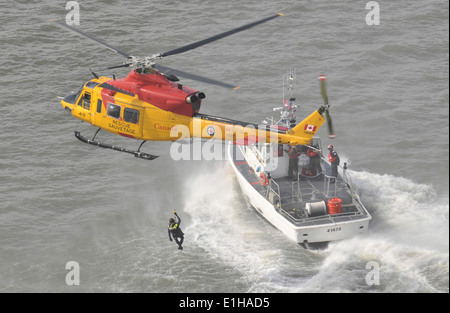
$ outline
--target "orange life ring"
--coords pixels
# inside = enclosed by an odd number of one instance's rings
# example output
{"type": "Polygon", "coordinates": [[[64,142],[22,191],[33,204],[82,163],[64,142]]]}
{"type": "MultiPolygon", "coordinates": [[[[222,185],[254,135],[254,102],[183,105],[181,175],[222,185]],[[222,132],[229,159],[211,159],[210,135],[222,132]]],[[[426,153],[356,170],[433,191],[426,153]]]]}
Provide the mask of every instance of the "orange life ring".
{"type": "Polygon", "coordinates": [[[268,186],[269,185],[269,181],[265,174],[264,173],[263,171],[260,175],[261,184],[264,186],[268,186]]]}

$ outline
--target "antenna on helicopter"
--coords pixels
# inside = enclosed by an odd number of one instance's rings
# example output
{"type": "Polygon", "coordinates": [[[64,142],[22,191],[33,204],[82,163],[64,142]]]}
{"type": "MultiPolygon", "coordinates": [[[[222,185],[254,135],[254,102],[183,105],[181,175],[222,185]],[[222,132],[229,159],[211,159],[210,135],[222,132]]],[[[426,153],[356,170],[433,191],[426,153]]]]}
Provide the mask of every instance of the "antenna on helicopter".
{"type": "Polygon", "coordinates": [[[99,76],[94,72],[93,71],[90,67],[89,69],[91,73],[92,73],[95,78],[99,79],[99,76]]]}

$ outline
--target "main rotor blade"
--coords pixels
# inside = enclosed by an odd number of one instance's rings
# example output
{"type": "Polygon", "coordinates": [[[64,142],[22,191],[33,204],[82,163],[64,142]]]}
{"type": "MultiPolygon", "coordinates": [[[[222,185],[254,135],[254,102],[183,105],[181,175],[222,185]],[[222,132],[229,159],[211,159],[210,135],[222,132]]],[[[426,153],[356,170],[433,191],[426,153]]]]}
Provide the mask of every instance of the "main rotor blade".
{"type": "Polygon", "coordinates": [[[101,69],[103,70],[107,70],[119,68],[125,67],[129,67],[133,64],[129,63],[125,63],[125,64],[113,66],[107,68],[101,69]]]}
{"type": "Polygon", "coordinates": [[[127,58],[131,56],[127,53],[120,50],[90,35],[76,28],[70,26],[65,23],[55,20],[50,20],[51,22],[55,22],[61,26],[62,26],[72,31],[90,39],[97,43],[102,45],[115,52],[118,53],[127,58]]]}
{"type": "Polygon", "coordinates": [[[171,74],[198,81],[223,87],[228,88],[234,89],[238,89],[239,87],[234,85],[219,81],[205,77],[170,68],[168,67],[157,64],[155,64],[154,67],[157,70],[165,74],[171,74]]]}
{"type": "Polygon", "coordinates": [[[171,55],[182,53],[212,42],[231,35],[241,31],[246,30],[252,27],[263,23],[271,20],[275,18],[284,15],[280,13],[277,14],[252,23],[248,24],[242,26],[226,32],[210,37],[200,41],[195,42],[191,44],[181,47],[159,54],[159,56],[164,57],[171,55]]]}

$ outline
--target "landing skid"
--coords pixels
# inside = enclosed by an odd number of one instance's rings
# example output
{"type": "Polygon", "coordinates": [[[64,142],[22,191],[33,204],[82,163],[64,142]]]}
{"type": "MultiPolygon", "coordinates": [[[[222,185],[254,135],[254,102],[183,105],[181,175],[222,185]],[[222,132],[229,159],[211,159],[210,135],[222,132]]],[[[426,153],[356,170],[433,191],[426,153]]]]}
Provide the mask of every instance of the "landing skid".
{"type": "Polygon", "coordinates": [[[145,142],[144,140],[139,146],[138,150],[135,151],[120,147],[112,145],[102,143],[94,140],[99,130],[98,129],[92,140],[88,139],[81,135],[80,131],[75,131],[75,137],[81,141],[81,142],[107,149],[111,149],[117,151],[132,154],[136,157],[147,160],[152,160],[158,157],[158,156],[153,155],[146,153],[140,151],[140,149],[145,142]]]}

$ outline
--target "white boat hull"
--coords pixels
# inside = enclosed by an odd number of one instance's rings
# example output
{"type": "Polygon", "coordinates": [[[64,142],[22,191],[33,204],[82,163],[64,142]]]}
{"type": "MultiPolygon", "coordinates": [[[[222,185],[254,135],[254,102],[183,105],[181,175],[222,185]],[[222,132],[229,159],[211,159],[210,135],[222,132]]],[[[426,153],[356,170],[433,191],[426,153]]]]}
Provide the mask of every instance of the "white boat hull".
{"type": "Polygon", "coordinates": [[[322,221],[316,225],[302,226],[297,226],[277,210],[271,202],[266,198],[243,176],[234,163],[231,154],[232,147],[228,150],[230,162],[234,171],[243,194],[246,199],[255,210],[270,223],[286,235],[290,239],[300,244],[319,243],[339,240],[351,238],[368,230],[371,217],[368,213],[364,218],[359,217],[353,220],[335,222],[329,214],[326,218],[327,222],[322,221]]]}

